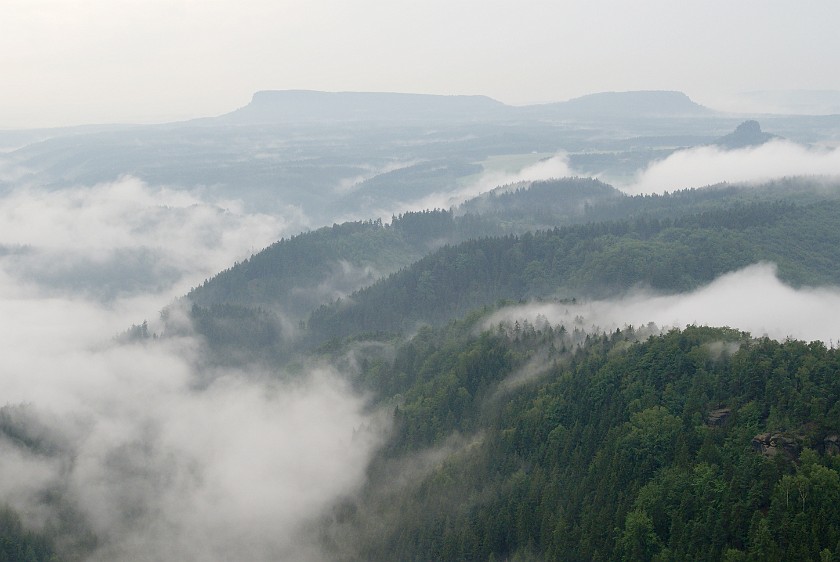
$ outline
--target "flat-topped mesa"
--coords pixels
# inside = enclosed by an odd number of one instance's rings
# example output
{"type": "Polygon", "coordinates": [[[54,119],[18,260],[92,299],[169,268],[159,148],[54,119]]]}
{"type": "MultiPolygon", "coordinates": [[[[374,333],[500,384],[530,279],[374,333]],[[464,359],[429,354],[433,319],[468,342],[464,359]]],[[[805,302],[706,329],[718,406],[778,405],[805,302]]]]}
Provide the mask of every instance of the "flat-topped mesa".
{"type": "Polygon", "coordinates": [[[709,110],[693,101],[684,92],[674,91],[642,90],[644,91],[612,92],[605,92],[592,94],[573,99],[565,103],[566,107],[575,108],[579,111],[587,110],[592,112],[637,114],[641,116],[652,116],[661,115],[666,116],[707,114],[709,110]]]}
{"type": "Polygon", "coordinates": [[[486,96],[474,95],[446,95],[369,92],[330,92],[306,90],[268,90],[255,92],[249,104],[220,118],[224,121],[241,124],[376,121],[434,121],[457,122],[531,119],[542,120],[584,121],[589,122],[659,118],[701,117],[711,115],[712,111],[696,103],[683,93],[676,91],[640,91],[595,93],[563,102],[515,107],[510,106],[486,96]]]}
{"type": "Polygon", "coordinates": [[[502,103],[485,96],[445,95],[363,92],[330,92],[303,90],[256,91],[248,105],[224,116],[228,120],[245,123],[272,122],[378,121],[390,121],[447,119],[468,120],[474,118],[491,118],[499,116],[509,108],[502,103]]]}
{"type": "Polygon", "coordinates": [[[572,120],[631,120],[635,119],[697,117],[708,116],[712,114],[711,110],[693,101],[681,91],[643,90],[641,91],[611,92],[594,93],[562,102],[522,108],[531,112],[545,112],[557,117],[572,120]]]}

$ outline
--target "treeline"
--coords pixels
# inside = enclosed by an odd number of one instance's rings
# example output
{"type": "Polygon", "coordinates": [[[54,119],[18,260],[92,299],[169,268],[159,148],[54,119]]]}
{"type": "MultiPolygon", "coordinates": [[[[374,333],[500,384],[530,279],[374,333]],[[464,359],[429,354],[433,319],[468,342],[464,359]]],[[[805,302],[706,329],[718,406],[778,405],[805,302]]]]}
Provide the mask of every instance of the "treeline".
{"type": "Polygon", "coordinates": [[[47,534],[40,534],[24,529],[19,517],[16,513],[7,507],[0,507],[0,562],[57,562],[61,559],[54,550],[53,542],[47,534]]]}
{"type": "Polygon", "coordinates": [[[404,269],[340,301],[316,309],[310,317],[308,327],[314,338],[344,337],[354,332],[411,330],[418,322],[439,323],[500,299],[515,300],[549,296],[606,297],[643,285],[666,293],[692,290],[723,274],[763,260],[778,263],[781,278],[793,284],[840,284],[840,202],[829,202],[800,207],[787,202],[761,202],[741,203],[674,218],[649,218],[561,227],[546,231],[471,240],[436,251],[404,269]]]}
{"type": "Polygon", "coordinates": [[[325,540],[341,560],[833,560],[840,550],[840,353],[821,344],[751,338],[735,330],[692,327],[649,338],[631,328],[609,334],[583,336],[543,324],[503,325],[475,336],[476,324],[466,321],[439,330],[425,329],[399,348],[395,359],[365,358],[359,380],[380,392],[380,399],[394,409],[395,430],[369,471],[369,484],[360,497],[338,506],[326,525],[325,540]]]}
{"type": "Polygon", "coordinates": [[[301,297],[299,289],[307,290],[324,284],[349,285],[351,292],[359,283],[368,284],[376,279],[354,279],[346,269],[369,270],[378,277],[404,267],[445,243],[451,243],[494,232],[493,223],[474,216],[456,218],[450,210],[429,210],[402,214],[392,217],[391,224],[384,224],[380,219],[342,223],[303,233],[277,242],[208,280],[188,293],[187,299],[201,306],[216,304],[262,305],[282,303],[297,314],[307,313],[320,302],[315,294],[301,297]]]}
{"type": "MultiPolygon", "coordinates": [[[[361,267],[366,265],[384,269],[399,267],[417,258],[417,251],[403,240],[384,229],[381,221],[359,221],[334,225],[281,240],[217,275],[192,290],[187,296],[190,301],[201,306],[216,304],[258,304],[285,301],[295,287],[310,287],[336,275],[335,265],[342,261],[361,267]]],[[[306,311],[307,302],[300,309],[306,311]]]]}
{"type": "Polygon", "coordinates": [[[381,277],[408,265],[446,243],[453,245],[471,239],[502,236],[577,224],[629,221],[660,220],[724,209],[728,206],[754,202],[773,202],[784,199],[810,202],[817,198],[825,199],[828,195],[804,180],[772,183],[762,187],[726,187],[686,190],[670,194],[630,197],[599,181],[585,178],[567,178],[533,183],[510,192],[490,193],[467,202],[456,211],[442,210],[411,212],[393,217],[389,226],[378,219],[337,224],[283,239],[206,281],[188,294],[189,300],[201,306],[226,303],[244,305],[287,304],[296,313],[304,316],[321,303],[315,298],[286,298],[297,288],[310,288],[341,276],[341,263],[357,268],[368,268],[381,277]]]}
{"type": "Polygon", "coordinates": [[[609,297],[642,285],[664,292],[687,291],[706,284],[720,275],[760,261],[776,262],[782,279],[794,285],[840,284],[840,202],[828,200],[819,204],[799,205],[784,201],[737,201],[691,214],[660,218],[642,216],[629,220],[581,224],[516,235],[476,238],[439,248],[383,279],[367,260],[353,258],[362,254],[379,255],[381,260],[397,262],[386,253],[411,241],[410,255],[417,256],[447,237],[459,237],[459,218],[445,210],[400,215],[387,227],[376,221],[344,224],[280,242],[222,274],[190,294],[187,309],[198,332],[206,337],[219,358],[230,357],[229,350],[241,349],[254,356],[282,360],[295,350],[311,349],[329,340],[361,333],[413,331],[421,323],[439,324],[501,299],[609,297]],[[339,255],[356,261],[357,265],[336,266],[339,255]]]}
{"type": "Polygon", "coordinates": [[[622,207],[627,200],[632,199],[613,187],[598,180],[578,177],[543,181],[525,182],[517,186],[504,186],[463,203],[458,209],[459,215],[480,215],[494,218],[500,222],[499,234],[505,234],[504,229],[516,232],[596,220],[603,220],[605,215],[612,215],[613,207],[622,207]]]}
{"type": "Polygon", "coordinates": [[[786,178],[755,186],[722,184],[700,188],[690,188],[666,193],[629,196],[598,180],[586,178],[564,178],[532,182],[513,189],[498,189],[479,196],[462,204],[457,211],[462,214],[480,215],[488,219],[493,218],[501,222],[499,234],[549,229],[558,226],[590,223],[633,220],[640,218],[664,219],[722,209],[734,204],[744,203],[785,201],[807,204],[819,201],[840,199],[840,195],[826,180],[817,178],[786,178]]]}
{"type": "Polygon", "coordinates": [[[325,338],[348,335],[360,318],[364,331],[412,329],[416,321],[439,322],[498,299],[550,295],[563,288],[571,293],[606,294],[640,283],[670,291],[696,287],[719,274],[764,258],[778,262],[786,279],[796,283],[826,283],[835,279],[835,218],[809,207],[813,201],[824,201],[833,210],[838,198],[815,182],[799,179],[748,187],[722,186],[667,194],[629,197],[595,179],[570,178],[532,183],[530,187],[480,196],[456,211],[438,210],[407,213],[393,217],[390,225],[374,220],[338,224],[284,239],[203,283],[187,295],[188,306],[201,314],[200,328],[219,332],[236,328],[223,307],[231,304],[248,310],[261,323],[273,315],[274,331],[288,333],[316,309],[407,268],[393,277],[353,296],[351,307],[345,297],[340,304],[312,313],[308,342],[316,345],[325,338]],[[793,201],[810,209],[797,219],[793,201]],[[419,314],[412,306],[426,307],[419,314]],[[214,310],[223,314],[213,319],[214,310]]]}

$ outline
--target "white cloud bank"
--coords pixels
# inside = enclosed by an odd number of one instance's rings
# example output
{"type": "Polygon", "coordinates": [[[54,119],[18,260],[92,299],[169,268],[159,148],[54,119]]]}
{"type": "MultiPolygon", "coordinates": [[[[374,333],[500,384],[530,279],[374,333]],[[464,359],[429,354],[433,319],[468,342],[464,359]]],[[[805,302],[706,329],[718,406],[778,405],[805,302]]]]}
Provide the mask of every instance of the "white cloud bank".
{"type": "MultiPolygon", "coordinates": [[[[28,334],[3,340],[4,371],[0,383],[0,394],[7,405],[25,404],[14,427],[47,436],[47,443],[59,451],[44,455],[31,452],[0,436],[0,494],[35,525],[51,520],[51,507],[40,499],[45,492],[58,490],[99,539],[91,560],[237,560],[319,559],[314,536],[307,535],[308,528],[335,500],[362,484],[366,464],[380,438],[378,417],[365,411],[365,403],[334,370],[314,368],[293,380],[283,381],[268,373],[223,371],[208,388],[196,389],[190,358],[198,344],[190,339],[145,345],[109,345],[95,337],[90,322],[110,325],[106,313],[78,317],[89,337],[74,335],[68,307],[55,307],[53,301],[29,306],[30,316],[18,317],[18,323],[32,326],[28,334]],[[41,335],[34,327],[53,319],[69,329],[41,335]]],[[[6,319],[11,303],[0,300],[0,313],[6,319]]]]}
{"type": "Polygon", "coordinates": [[[35,450],[0,431],[0,501],[18,509],[25,521],[37,527],[54,519],[56,510],[44,493],[73,509],[99,540],[89,560],[234,560],[254,561],[322,559],[308,528],[335,500],[362,483],[368,459],[381,439],[381,418],[367,410],[366,398],[351,391],[341,374],[327,367],[313,367],[294,377],[263,371],[218,370],[209,376],[194,366],[202,344],[191,336],[129,345],[112,340],[132,323],[151,316],[188,287],[293,229],[300,219],[245,213],[233,203],[208,203],[195,194],[150,187],[128,177],[115,183],[57,191],[22,188],[0,197],[0,244],[11,250],[0,258],[0,426],[33,438],[35,450]],[[102,278],[120,278],[125,256],[137,251],[149,251],[154,258],[129,271],[130,276],[145,273],[149,282],[130,291],[115,291],[107,299],[85,279],[80,286],[58,283],[67,273],[110,262],[102,278]]]}
{"type": "Polygon", "coordinates": [[[290,208],[285,217],[245,212],[238,201],[206,201],[198,193],[148,186],[136,178],[126,177],[114,182],[92,186],[50,190],[32,187],[16,189],[0,197],[0,243],[6,250],[0,257],[6,272],[32,287],[55,289],[65,294],[83,291],[89,296],[109,298],[119,295],[166,291],[173,296],[184,293],[194,284],[286,235],[302,230],[306,221],[299,209],[290,208]]]}
{"type": "MultiPolygon", "coordinates": [[[[724,183],[740,183],[755,184],[785,177],[804,176],[819,177],[840,176],[840,147],[828,148],[808,147],[779,138],[758,146],[732,150],[726,150],[716,146],[701,146],[675,152],[663,159],[652,162],[645,168],[638,171],[632,181],[625,183],[613,182],[616,187],[629,195],[661,193],[689,188],[699,188],[724,183]]],[[[395,209],[383,210],[377,213],[385,221],[393,215],[412,210],[440,208],[448,209],[501,186],[566,177],[584,175],[571,168],[566,153],[559,153],[514,172],[498,171],[486,171],[460,188],[452,191],[434,193],[419,199],[399,204],[395,209]]]]}
{"type": "Polygon", "coordinates": [[[411,211],[434,209],[449,209],[457,206],[472,198],[502,186],[517,185],[523,182],[531,182],[571,176],[576,175],[569,166],[567,154],[559,153],[551,157],[543,159],[533,164],[526,166],[515,172],[494,170],[483,172],[460,188],[450,191],[433,193],[419,199],[398,204],[393,208],[382,210],[376,213],[383,220],[389,220],[392,216],[411,211]]]}
{"type": "MultiPolygon", "coordinates": [[[[363,482],[365,465],[380,440],[381,419],[366,410],[364,398],[353,394],[337,372],[316,367],[292,381],[279,379],[274,373],[224,371],[207,378],[194,370],[200,343],[189,337],[149,345],[113,343],[112,336],[132,323],[153,313],[186,288],[299,226],[304,219],[294,212],[287,218],[245,213],[234,203],[209,203],[196,194],[149,187],[131,177],[110,184],[57,191],[18,189],[0,197],[0,242],[8,251],[0,257],[0,405],[24,405],[3,410],[10,423],[50,445],[48,453],[32,453],[8,438],[0,436],[0,498],[19,508],[27,521],[39,523],[51,517],[41,493],[57,490],[101,539],[91,560],[317,560],[320,556],[306,529],[331,503],[363,482]],[[145,271],[148,281],[128,290],[90,291],[88,278],[69,285],[59,283],[71,273],[110,263],[119,274],[130,256],[152,256],[137,260],[130,277],[145,271]],[[196,388],[195,379],[214,381],[208,387],[196,388]]],[[[535,318],[540,313],[554,323],[572,324],[580,316],[584,327],[596,325],[604,329],[655,322],[661,326],[696,324],[727,325],[762,335],[831,341],[840,338],[840,288],[793,289],[778,281],[773,267],[762,263],[728,275],[688,295],[634,294],[619,301],[518,307],[498,314],[535,318]]],[[[511,174],[486,174],[460,191],[424,206],[445,208],[500,185],[571,175],[564,156],[557,156],[511,174]]],[[[739,154],[754,168],[764,161],[754,156],[770,149],[811,158],[810,151],[775,143],[739,154]]],[[[663,189],[717,181],[690,175],[704,170],[688,159],[684,173],[663,189]]],[[[688,152],[707,162],[729,156],[697,149],[688,152]]],[[[98,289],[120,277],[104,266],[98,289]]],[[[821,155],[823,162],[833,162],[836,152],[821,155]]]]}
{"type": "Polygon", "coordinates": [[[791,176],[825,176],[840,175],[840,148],[828,149],[809,148],[784,140],[775,140],[759,146],[728,151],[714,146],[703,146],[675,152],[664,159],[652,163],[638,174],[632,183],[616,186],[629,194],[645,194],[660,193],[692,187],[702,187],[724,182],[735,183],[750,183],[791,176]]]}
{"type": "Polygon", "coordinates": [[[767,336],[779,340],[790,337],[807,341],[820,340],[828,344],[840,342],[840,287],[828,287],[795,289],[781,282],[776,275],[774,264],[760,263],[722,276],[708,285],[690,293],[675,295],[658,295],[641,292],[614,301],[595,301],[573,305],[546,303],[528,305],[501,310],[488,319],[486,326],[493,326],[502,320],[527,319],[534,322],[540,315],[553,324],[579,327],[585,329],[595,328],[611,331],[628,325],[642,326],[652,322],[661,328],[682,327],[690,324],[718,326],[727,326],[749,332],[755,336],[767,336]]]}

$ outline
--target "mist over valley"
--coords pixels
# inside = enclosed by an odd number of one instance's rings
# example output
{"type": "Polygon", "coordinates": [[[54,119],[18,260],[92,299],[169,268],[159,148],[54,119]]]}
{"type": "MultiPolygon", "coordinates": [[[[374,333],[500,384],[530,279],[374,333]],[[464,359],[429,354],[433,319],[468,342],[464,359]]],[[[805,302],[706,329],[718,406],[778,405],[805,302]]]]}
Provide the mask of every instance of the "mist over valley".
{"type": "Polygon", "coordinates": [[[122,125],[0,131],[0,296],[2,364],[0,375],[0,553],[9,560],[352,560],[753,559],[840,556],[838,435],[840,431],[840,320],[840,165],[837,115],[723,113],[673,91],[604,92],[553,103],[513,107],[488,97],[287,90],[257,92],[249,104],[218,116],[156,125],[122,125]]]}

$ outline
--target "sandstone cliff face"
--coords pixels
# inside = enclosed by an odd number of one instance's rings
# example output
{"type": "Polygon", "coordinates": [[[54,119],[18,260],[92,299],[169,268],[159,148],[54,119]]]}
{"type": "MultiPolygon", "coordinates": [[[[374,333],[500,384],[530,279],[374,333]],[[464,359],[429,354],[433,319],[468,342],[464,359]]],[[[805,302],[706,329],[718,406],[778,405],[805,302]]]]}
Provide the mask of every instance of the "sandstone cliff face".
{"type": "Polygon", "coordinates": [[[754,450],[768,457],[780,454],[784,454],[792,459],[797,459],[802,449],[803,436],[790,433],[769,432],[756,435],[752,440],[751,444],[754,450]]]}

